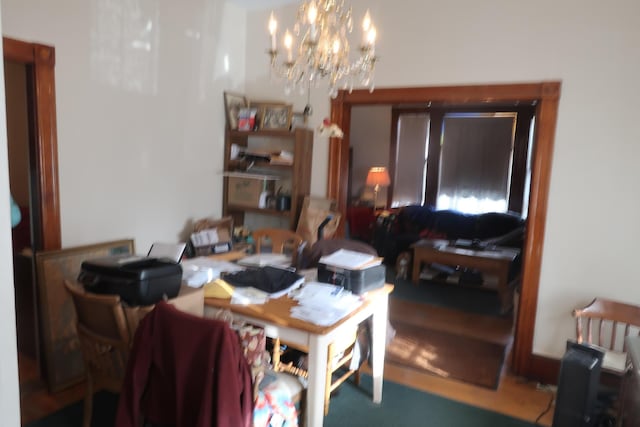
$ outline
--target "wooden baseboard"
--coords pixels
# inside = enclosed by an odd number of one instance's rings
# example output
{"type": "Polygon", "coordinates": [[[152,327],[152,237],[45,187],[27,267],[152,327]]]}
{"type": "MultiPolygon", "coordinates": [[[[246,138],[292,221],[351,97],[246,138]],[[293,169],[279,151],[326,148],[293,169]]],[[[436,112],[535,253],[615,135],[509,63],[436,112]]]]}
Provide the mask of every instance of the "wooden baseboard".
{"type": "Polygon", "coordinates": [[[535,354],[531,356],[531,363],[526,376],[530,379],[537,381],[544,384],[548,384],[557,385],[560,368],[560,360],[544,356],[536,355],[535,354]]]}

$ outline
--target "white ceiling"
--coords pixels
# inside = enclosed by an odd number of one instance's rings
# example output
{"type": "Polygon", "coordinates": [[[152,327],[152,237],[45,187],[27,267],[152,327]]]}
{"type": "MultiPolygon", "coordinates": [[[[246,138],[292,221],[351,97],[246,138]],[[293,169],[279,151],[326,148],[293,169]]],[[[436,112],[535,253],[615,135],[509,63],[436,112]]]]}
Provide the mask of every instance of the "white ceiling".
{"type": "Polygon", "coordinates": [[[233,3],[248,9],[262,9],[275,8],[283,5],[296,3],[302,0],[229,0],[233,3]]]}

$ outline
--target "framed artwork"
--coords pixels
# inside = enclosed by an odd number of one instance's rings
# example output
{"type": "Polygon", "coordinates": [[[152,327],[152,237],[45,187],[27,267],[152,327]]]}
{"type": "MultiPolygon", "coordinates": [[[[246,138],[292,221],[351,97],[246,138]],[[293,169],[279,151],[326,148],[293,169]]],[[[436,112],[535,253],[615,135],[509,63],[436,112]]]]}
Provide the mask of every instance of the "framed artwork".
{"type": "Polygon", "coordinates": [[[268,105],[262,105],[260,116],[261,120],[260,125],[260,129],[270,129],[289,130],[291,126],[292,114],[292,105],[286,105],[274,104],[268,105]]]}
{"type": "Polygon", "coordinates": [[[43,347],[42,357],[49,391],[55,392],[84,379],[84,366],[82,353],[76,331],[74,305],[64,286],[64,279],[76,281],[80,272],[82,262],[87,259],[120,254],[134,254],[134,240],[128,239],[70,248],[36,253],[36,279],[38,295],[38,311],[40,331],[43,347]]]}
{"type": "Polygon", "coordinates": [[[240,110],[248,107],[248,103],[247,99],[244,95],[228,92],[224,92],[225,114],[228,125],[230,129],[234,130],[238,128],[238,118],[240,110]]]}

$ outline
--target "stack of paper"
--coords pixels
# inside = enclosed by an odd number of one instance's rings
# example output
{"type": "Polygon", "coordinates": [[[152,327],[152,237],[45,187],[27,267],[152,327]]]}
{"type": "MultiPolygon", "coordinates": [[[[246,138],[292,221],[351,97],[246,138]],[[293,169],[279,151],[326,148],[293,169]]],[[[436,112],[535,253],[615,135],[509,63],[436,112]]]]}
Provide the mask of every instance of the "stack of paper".
{"type": "Polygon", "coordinates": [[[232,295],[230,303],[233,304],[245,305],[254,304],[263,304],[269,299],[270,295],[265,292],[253,287],[235,287],[232,295]]]}
{"type": "Polygon", "coordinates": [[[207,257],[198,257],[186,260],[181,263],[182,267],[182,279],[188,286],[195,287],[200,287],[219,278],[222,272],[231,272],[243,270],[243,268],[233,263],[226,261],[219,261],[213,260],[207,257]]]}
{"type": "Polygon", "coordinates": [[[364,253],[343,249],[341,249],[331,254],[320,258],[319,263],[335,267],[353,270],[359,270],[382,264],[383,258],[364,253]]]}
{"type": "Polygon", "coordinates": [[[238,264],[246,266],[259,267],[268,266],[266,265],[275,266],[287,266],[291,265],[291,257],[285,254],[277,253],[257,253],[259,254],[250,255],[245,257],[238,260],[238,264]]]}
{"type": "Polygon", "coordinates": [[[315,282],[311,282],[306,284],[292,297],[299,302],[297,306],[292,307],[291,312],[292,317],[297,318],[322,326],[328,326],[333,324],[349,314],[362,304],[362,300],[359,296],[355,295],[339,286],[323,283],[315,282]]]}

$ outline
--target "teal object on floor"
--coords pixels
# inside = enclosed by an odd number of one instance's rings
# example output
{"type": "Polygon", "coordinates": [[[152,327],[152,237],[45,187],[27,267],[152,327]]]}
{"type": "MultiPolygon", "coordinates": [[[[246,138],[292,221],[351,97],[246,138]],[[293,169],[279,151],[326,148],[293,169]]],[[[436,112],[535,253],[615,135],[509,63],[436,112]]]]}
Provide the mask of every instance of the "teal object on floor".
{"type": "Polygon", "coordinates": [[[19,206],[16,203],[12,196],[10,195],[11,217],[11,225],[13,229],[15,227],[20,223],[21,219],[21,214],[19,206]]]}
{"type": "Polygon", "coordinates": [[[371,399],[372,379],[369,375],[362,375],[360,387],[356,386],[350,382],[345,382],[339,389],[338,395],[331,398],[329,412],[324,421],[324,427],[413,427],[417,426],[452,427],[533,427],[535,424],[451,400],[429,393],[424,392],[389,381],[384,380],[382,404],[374,404],[371,399]]]}

